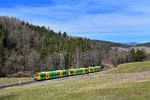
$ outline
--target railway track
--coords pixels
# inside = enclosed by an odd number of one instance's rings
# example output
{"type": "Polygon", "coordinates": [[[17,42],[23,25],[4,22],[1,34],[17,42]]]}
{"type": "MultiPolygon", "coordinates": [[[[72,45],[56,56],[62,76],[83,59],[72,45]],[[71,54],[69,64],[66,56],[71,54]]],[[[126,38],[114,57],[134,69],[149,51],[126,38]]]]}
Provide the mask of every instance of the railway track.
{"type": "Polygon", "coordinates": [[[82,77],[95,75],[99,73],[104,72],[102,71],[100,72],[92,73],[81,75],[73,76],[65,77],[54,79],[48,80],[36,81],[32,80],[34,81],[23,82],[19,82],[14,84],[11,84],[0,86],[0,90],[10,87],[21,86],[23,86],[32,84],[37,83],[47,82],[55,80],[61,80],[73,78],[78,77],[82,77]]]}
{"type": "Polygon", "coordinates": [[[21,86],[27,84],[34,83],[36,81],[30,81],[26,82],[23,82],[19,83],[11,84],[0,86],[0,89],[2,89],[15,86],[21,86]]]}

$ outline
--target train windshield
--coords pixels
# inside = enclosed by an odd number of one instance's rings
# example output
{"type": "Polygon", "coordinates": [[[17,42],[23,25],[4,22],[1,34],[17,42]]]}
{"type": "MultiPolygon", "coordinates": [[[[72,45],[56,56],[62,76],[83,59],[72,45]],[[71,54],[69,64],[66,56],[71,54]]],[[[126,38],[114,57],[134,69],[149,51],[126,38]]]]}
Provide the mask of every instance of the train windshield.
{"type": "Polygon", "coordinates": [[[35,74],[35,77],[38,77],[38,74],[35,74]]]}

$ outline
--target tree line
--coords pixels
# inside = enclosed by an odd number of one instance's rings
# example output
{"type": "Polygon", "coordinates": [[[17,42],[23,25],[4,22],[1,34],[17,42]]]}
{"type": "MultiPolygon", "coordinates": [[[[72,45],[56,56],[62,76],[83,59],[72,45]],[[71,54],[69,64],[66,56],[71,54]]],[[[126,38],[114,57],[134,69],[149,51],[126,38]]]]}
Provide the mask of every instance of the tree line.
{"type": "Polygon", "coordinates": [[[139,50],[132,49],[130,53],[131,55],[131,61],[133,62],[138,61],[142,61],[147,58],[147,55],[145,51],[143,50],[141,50],[137,49],[139,50]]]}

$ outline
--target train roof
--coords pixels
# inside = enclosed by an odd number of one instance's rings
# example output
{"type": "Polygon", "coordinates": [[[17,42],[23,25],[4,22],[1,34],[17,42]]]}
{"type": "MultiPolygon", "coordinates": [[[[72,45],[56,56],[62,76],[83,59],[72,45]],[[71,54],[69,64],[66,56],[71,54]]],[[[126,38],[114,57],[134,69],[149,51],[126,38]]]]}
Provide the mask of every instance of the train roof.
{"type": "Polygon", "coordinates": [[[66,70],[55,70],[58,71],[68,71],[66,70]]]}
{"type": "Polygon", "coordinates": [[[90,67],[88,68],[92,68],[94,67],[90,67]]]}
{"type": "MultiPolygon", "coordinates": [[[[55,71],[50,71],[40,72],[38,73],[42,73],[53,72],[57,72],[61,71],[61,70],[57,70],[55,71]]],[[[63,71],[64,70],[62,70],[62,71],[63,71]]]]}
{"type": "Polygon", "coordinates": [[[79,68],[82,69],[88,69],[86,68],[79,68]]]}
{"type": "MultiPolygon", "coordinates": [[[[39,72],[37,73],[42,73],[53,72],[66,71],[68,70],[55,70],[57,71],[49,71],[39,72]]],[[[84,69],[88,69],[86,68],[75,68],[77,69],[73,68],[75,69],[69,69],[69,70],[73,70],[84,69]]],[[[96,66],[92,67],[93,66],[87,68],[101,67],[102,66],[96,66]]]]}

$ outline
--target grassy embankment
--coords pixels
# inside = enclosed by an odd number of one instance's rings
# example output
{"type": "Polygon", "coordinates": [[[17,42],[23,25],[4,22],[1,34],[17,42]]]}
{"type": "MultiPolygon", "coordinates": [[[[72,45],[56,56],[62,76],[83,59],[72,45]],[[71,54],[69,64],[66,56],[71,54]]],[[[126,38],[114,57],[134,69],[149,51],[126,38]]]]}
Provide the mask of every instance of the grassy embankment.
{"type": "Polygon", "coordinates": [[[117,68],[107,72],[105,73],[109,74],[122,73],[130,73],[139,72],[150,71],[150,61],[145,61],[147,62],[138,62],[132,63],[122,64],[117,67],[117,68]]]}
{"type": "Polygon", "coordinates": [[[143,62],[141,63],[137,63],[120,65],[120,67],[109,72],[95,75],[96,76],[91,76],[85,77],[75,78],[64,80],[55,80],[49,83],[45,83],[45,84],[31,86],[19,87],[9,88],[4,90],[0,90],[0,100],[149,100],[150,98],[150,88],[149,90],[150,84],[150,73],[148,72],[141,72],[144,71],[150,70],[150,62],[143,62]],[[135,75],[135,74],[131,72],[140,72],[139,73],[135,75]],[[111,73],[124,73],[124,74],[113,74],[111,73]],[[137,68],[138,66],[141,67],[146,67],[144,68],[137,68]],[[128,71],[127,71],[125,67],[127,67],[128,71]],[[131,74],[127,74],[126,73],[129,73],[131,74]],[[129,67],[131,66],[132,68],[129,67]],[[146,68],[147,70],[144,69],[146,68]]]}

